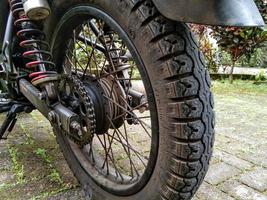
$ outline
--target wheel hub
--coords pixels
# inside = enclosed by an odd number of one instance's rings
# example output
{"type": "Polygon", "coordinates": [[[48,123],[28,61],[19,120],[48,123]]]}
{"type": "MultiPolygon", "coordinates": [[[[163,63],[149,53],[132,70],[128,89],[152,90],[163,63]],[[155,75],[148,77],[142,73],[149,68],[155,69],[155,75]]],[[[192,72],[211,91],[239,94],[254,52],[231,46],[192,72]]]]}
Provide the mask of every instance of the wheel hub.
{"type": "Polygon", "coordinates": [[[71,108],[73,112],[79,116],[79,121],[75,122],[71,125],[71,130],[65,134],[78,145],[83,146],[90,143],[92,140],[96,130],[95,112],[94,111],[93,102],[88,94],[84,85],[76,76],[70,76],[62,77],[62,80],[59,85],[59,95],[62,103],[66,105],[67,107],[71,108]]]}
{"type": "Polygon", "coordinates": [[[85,86],[86,90],[93,102],[95,111],[96,119],[96,134],[104,134],[110,129],[115,129],[120,128],[123,124],[126,113],[127,107],[127,103],[125,100],[126,95],[124,90],[120,83],[111,76],[104,78],[98,81],[92,78],[88,78],[83,82],[85,86]]]}

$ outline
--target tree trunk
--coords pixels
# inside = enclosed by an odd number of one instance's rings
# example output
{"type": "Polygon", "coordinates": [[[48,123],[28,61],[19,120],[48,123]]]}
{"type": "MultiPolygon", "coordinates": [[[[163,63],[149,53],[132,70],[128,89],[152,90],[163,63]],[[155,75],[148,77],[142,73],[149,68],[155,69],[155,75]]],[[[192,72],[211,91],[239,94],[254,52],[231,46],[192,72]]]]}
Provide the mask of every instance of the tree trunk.
{"type": "Polygon", "coordinates": [[[230,71],[229,78],[230,84],[233,84],[234,79],[233,74],[235,65],[235,61],[233,61],[232,64],[230,71]]]}

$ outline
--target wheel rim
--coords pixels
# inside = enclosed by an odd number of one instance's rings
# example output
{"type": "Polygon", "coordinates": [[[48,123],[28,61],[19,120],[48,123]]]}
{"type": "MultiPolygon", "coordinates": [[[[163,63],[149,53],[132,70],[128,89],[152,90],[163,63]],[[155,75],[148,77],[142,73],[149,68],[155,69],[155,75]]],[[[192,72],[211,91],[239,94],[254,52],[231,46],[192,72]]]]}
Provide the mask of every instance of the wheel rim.
{"type": "Polygon", "coordinates": [[[88,87],[89,94],[93,93],[97,97],[95,103],[95,109],[99,108],[96,104],[98,104],[100,96],[103,96],[100,107],[105,110],[106,117],[103,122],[109,125],[108,130],[96,135],[91,143],[81,148],[74,143],[69,141],[70,148],[83,168],[97,184],[107,191],[117,195],[130,195],[136,193],[145,186],[153,172],[156,162],[158,147],[158,122],[155,102],[152,87],[143,64],[134,46],[128,36],[114,20],[104,12],[92,7],[86,6],[81,6],[73,9],[68,13],[67,18],[61,25],[60,30],[57,35],[60,35],[65,32],[65,46],[62,44],[61,48],[66,50],[64,54],[59,54],[58,60],[63,64],[65,73],[75,73],[88,87]],[[138,87],[148,94],[146,100],[137,104],[129,104],[131,98],[130,91],[133,87],[138,87]],[[108,27],[112,32],[111,45],[107,44],[107,39],[100,32],[105,32],[108,27]],[[142,81],[136,81],[133,77],[135,72],[135,76],[140,76],[142,81]],[[77,22],[77,18],[83,19],[83,23],[77,22]],[[127,53],[133,58],[125,59],[127,53]],[[96,95],[96,88],[101,88],[99,93],[96,95]],[[143,112],[146,105],[148,105],[148,110],[143,112]],[[119,55],[121,60],[113,59],[119,55]],[[72,25],[67,28],[67,23],[72,25]],[[96,86],[92,89],[93,82],[96,86]],[[128,74],[125,75],[127,69],[128,74]],[[143,113],[139,113],[141,109],[143,113]]]}

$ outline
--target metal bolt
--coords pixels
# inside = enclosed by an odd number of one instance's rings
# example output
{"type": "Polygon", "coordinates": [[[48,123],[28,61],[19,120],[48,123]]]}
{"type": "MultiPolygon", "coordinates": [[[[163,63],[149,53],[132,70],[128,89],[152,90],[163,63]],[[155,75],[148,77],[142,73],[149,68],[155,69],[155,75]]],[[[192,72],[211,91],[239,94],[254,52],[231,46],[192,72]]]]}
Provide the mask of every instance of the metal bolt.
{"type": "Polygon", "coordinates": [[[81,128],[79,123],[76,121],[75,121],[71,123],[71,128],[77,130],[81,128]]]}
{"type": "Polygon", "coordinates": [[[75,121],[71,123],[70,127],[75,131],[77,131],[78,134],[81,138],[83,136],[80,124],[77,122],[75,121]]]}
{"type": "Polygon", "coordinates": [[[38,98],[41,100],[45,100],[46,96],[47,95],[43,92],[41,92],[38,94],[38,98]]]}
{"type": "Polygon", "coordinates": [[[48,119],[51,123],[55,123],[56,121],[56,113],[54,111],[50,111],[48,114],[48,119]]]}

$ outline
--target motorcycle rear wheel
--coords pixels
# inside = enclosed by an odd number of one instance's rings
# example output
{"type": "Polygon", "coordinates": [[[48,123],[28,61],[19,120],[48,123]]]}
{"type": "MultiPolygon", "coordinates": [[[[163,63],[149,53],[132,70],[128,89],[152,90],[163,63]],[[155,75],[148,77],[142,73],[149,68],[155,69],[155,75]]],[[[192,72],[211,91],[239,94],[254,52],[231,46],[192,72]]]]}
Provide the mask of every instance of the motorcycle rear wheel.
{"type": "Polygon", "coordinates": [[[151,1],[135,1],[127,0],[123,1],[117,0],[111,1],[107,0],[91,1],[72,0],[68,1],[53,1],[54,19],[60,19],[51,21],[49,29],[53,34],[51,42],[54,58],[60,72],[64,71],[62,52],[66,42],[67,32],[73,29],[87,17],[99,18],[116,29],[117,34],[122,37],[137,64],[149,98],[152,124],[152,137],[149,162],[140,180],[130,187],[122,187],[117,183],[116,187],[112,186],[105,176],[97,171],[93,174],[77,156],[72,144],[59,128],[54,127],[54,131],[61,149],[70,167],[77,178],[94,200],[155,200],[164,199],[168,200],[185,199],[191,199],[201,184],[207,171],[212,152],[214,140],[214,126],[213,97],[210,91],[210,80],[201,54],[189,28],[184,24],[168,20],[159,13],[151,1]]]}

